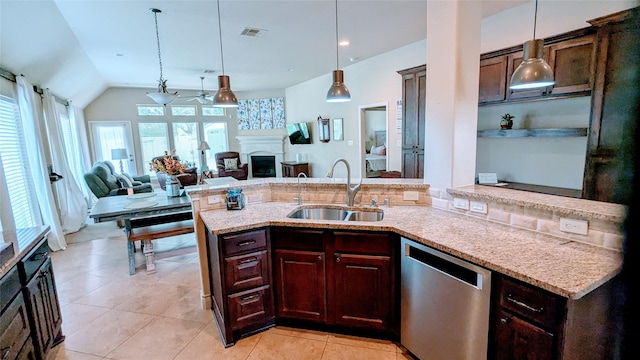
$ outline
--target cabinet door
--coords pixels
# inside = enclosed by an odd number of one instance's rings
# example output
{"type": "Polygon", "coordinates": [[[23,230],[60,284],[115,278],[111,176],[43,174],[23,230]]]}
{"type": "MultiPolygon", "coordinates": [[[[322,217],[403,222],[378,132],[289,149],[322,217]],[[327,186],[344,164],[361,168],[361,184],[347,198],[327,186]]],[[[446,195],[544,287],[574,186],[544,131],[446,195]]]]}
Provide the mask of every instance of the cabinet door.
{"type": "Polygon", "coordinates": [[[408,149],[402,151],[402,178],[424,178],[424,151],[421,149],[408,149]]]}
{"type": "Polygon", "coordinates": [[[22,294],[18,294],[0,315],[0,359],[20,359],[21,348],[28,342],[31,347],[30,329],[25,302],[22,294]]]}
{"type": "Polygon", "coordinates": [[[426,95],[426,70],[403,75],[403,114],[402,145],[403,149],[412,148],[424,148],[426,95]]]}
{"type": "Polygon", "coordinates": [[[505,100],[507,77],[507,56],[500,56],[494,58],[484,59],[480,61],[479,83],[479,103],[481,103],[505,100]]]}
{"type": "Polygon", "coordinates": [[[378,256],[335,253],[334,258],[335,286],[334,290],[335,308],[335,324],[351,327],[359,327],[374,330],[386,330],[390,327],[392,290],[391,283],[392,270],[390,256],[378,256]]]}
{"type": "Polygon", "coordinates": [[[327,318],[326,283],[325,256],[324,252],[277,249],[274,251],[275,263],[276,309],[276,316],[281,317],[326,322],[327,318]]]}
{"type": "Polygon", "coordinates": [[[517,359],[538,360],[550,360],[555,359],[555,340],[553,335],[540,328],[506,312],[499,310],[498,312],[494,342],[494,359],[499,360],[513,360],[517,359]]]}
{"type": "MultiPolygon", "coordinates": [[[[512,90],[508,88],[512,76],[517,67],[522,63],[523,59],[523,51],[519,51],[508,55],[508,68],[506,84],[507,84],[507,93],[506,97],[508,100],[528,98],[536,97],[540,97],[546,94],[549,90],[549,88],[540,88],[525,90],[512,90]]],[[[549,48],[545,47],[543,51],[543,59],[549,63],[549,48]]]]}
{"type": "Polygon", "coordinates": [[[556,95],[591,91],[595,72],[595,35],[590,35],[557,43],[549,46],[549,64],[553,70],[555,83],[550,93],[556,95]]]}

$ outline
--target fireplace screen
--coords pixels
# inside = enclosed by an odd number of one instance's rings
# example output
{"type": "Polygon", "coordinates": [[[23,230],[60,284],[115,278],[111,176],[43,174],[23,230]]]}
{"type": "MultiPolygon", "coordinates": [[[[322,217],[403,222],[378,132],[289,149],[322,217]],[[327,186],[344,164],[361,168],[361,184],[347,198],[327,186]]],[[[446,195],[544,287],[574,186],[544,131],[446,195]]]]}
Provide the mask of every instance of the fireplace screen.
{"type": "Polygon", "coordinates": [[[257,178],[276,177],[275,156],[251,156],[252,177],[257,178]]]}

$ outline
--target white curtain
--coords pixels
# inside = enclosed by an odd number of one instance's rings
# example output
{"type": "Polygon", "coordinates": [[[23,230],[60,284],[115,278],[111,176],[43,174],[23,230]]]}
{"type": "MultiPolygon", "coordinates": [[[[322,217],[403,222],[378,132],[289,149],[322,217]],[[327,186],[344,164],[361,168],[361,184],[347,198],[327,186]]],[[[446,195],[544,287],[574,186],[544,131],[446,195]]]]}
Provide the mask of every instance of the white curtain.
{"type": "Polygon", "coordinates": [[[54,251],[61,250],[66,248],[66,243],[59,219],[52,189],[48,174],[45,157],[43,137],[38,124],[44,123],[40,97],[35,94],[32,85],[27,82],[24,76],[18,76],[16,80],[18,87],[18,103],[24,128],[25,138],[31,171],[44,223],[50,226],[50,232],[48,236],[48,243],[50,248],[54,251]]]}
{"type": "Polygon", "coordinates": [[[60,220],[62,227],[63,233],[67,234],[76,232],[86,225],[86,219],[88,212],[88,208],[87,203],[69,167],[65,154],[59,124],[60,116],[56,108],[55,98],[47,88],[44,92],[43,102],[44,108],[45,126],[48,137],[51,154],[53,170],[58,174],[62,175],[63,179],[55,183],[57,191],[57,198],[60,211],[60,220]]]}
{"type": "Polygon", "coordinates": [[[72,135],[77,141],[78,147],[77,151],[80,157],[80,161],[82,166],[81,173],[75,174],[77,182],[80,186],[88,206],[90,207],[93,198],[93,194],[87,185],[83,175],[90,170],[92,166],[89,149],[88,136],[84,115],[82,110],[74,106],[70,105],[68,108],[71,125],[73,133],[72,135]]]}

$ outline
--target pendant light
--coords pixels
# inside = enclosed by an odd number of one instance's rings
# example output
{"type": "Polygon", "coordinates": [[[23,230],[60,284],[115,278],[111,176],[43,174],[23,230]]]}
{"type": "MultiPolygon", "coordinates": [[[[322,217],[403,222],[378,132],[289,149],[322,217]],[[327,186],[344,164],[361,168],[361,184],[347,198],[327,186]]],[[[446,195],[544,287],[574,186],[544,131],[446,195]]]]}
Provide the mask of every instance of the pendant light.
{"type": "Polygon", "coordinates": [[[516,69],[512,75],[509,88],[513,90],[538,88],[550,86],[555,84],[553,70],[543,58],[544,40],[535,38],[536,34],[537,13],[538,5],[538,0],[536,0],[535,5],[533,40],[525,42],[523,46],[523,61],[516,69]]]}
{"type": "Polygon", "coordinates": [[[150,10],[154,15],[155,25],[155,29],[157,41],[158,54],[160,71],[160,77],[158,83],[158,88],[157,92],[153,93],[148,93],[146,94],[158,104],[166,106],[168,104],[172,102],[179,96],[177,92],[173,93],[169,93],[167,90],[166,80],[163,79],[163,72],[161,56],[159,35],[157,18],[157,14],[162,12],[161,10],[154,8],[150,8],[150,10]]]}
{"type": "Polygon", "coordinates": [[[238,101],[235,95],[232,91],[230,87],[230,77],[225,75],[224,66],[224,60],[221,27],[220,2],[221,1],[217,0],[217,10],[218,16],[219,34],[220,44],[222,64],[222,75],[218,76],[219,87],[218,91],[213,98],[213,107],[238,107],[238,101]]]}
{"type": "Polygon", "coordinates": [[[339,49],[338,36],[338,13],[337,0],[335,2],[335,10],[336,42],[336,70],[333,71],[333,83],[329,90],[327,94],[326,101],[329,102],[347,102],[351,100],[350,94],[348,89],[344,83],[344,75],[342,70],[339,70],[338,49],[339,49]]]}

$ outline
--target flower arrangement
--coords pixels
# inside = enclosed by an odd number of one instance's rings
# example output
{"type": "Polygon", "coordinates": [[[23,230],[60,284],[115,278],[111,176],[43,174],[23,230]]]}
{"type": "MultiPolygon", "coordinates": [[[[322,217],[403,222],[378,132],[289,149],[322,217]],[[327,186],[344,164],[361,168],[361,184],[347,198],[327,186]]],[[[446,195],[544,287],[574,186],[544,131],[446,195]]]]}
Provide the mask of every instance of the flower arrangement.
{"type": "Polygon", "coordinates": [[[500,118],[502,119],[500,123],[502,129],[511,129],[513,125],[513,119],[516,117],[507,113],[500,118]]]}
{"type": "Polygon", "coordinates": [[[165,173],[168,175],[177,175],[183,173],[187,166],[183,164],[181,164],[179,160],[175,158],[175,154],[176,150],[172,149],[170,155],[168,151],[165,151],[163,161],[156,159],[151,165],[152,169],[156,171],[156,172],[165,173]]]}

